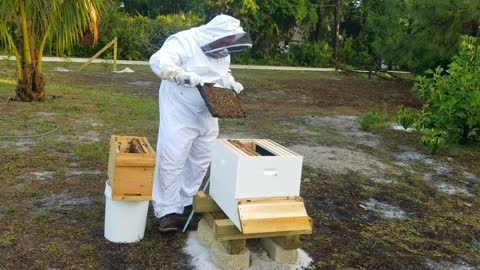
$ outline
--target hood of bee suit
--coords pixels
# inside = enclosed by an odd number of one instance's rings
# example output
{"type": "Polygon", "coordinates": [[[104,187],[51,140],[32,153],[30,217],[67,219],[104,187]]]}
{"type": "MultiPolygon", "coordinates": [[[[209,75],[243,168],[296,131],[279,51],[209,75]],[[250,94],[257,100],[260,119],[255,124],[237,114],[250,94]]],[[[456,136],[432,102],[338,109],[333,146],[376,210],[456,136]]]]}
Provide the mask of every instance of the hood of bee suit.
{"type": "Polygon", "coordinates": [[[218,15],[209,22],[208,23],[197,28],[195,34],[195,39],[206,55],[210,57],[217,58],[224,57],[233,52],[238,52],[252,47],[252,43],[249,36],[240,25],[240,21],[228,15],[218,15]]]}

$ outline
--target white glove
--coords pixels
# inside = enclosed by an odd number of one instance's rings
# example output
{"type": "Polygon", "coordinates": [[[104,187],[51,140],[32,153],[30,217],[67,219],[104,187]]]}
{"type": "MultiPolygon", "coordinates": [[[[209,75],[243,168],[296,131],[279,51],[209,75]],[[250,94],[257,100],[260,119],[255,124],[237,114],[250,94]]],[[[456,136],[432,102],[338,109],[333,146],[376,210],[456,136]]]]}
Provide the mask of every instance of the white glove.
{"type": "Polygon", "coordinates": [[[190,87],[194,87],[198,85],[199,84],[203,86],[204,84],[203,79],[197,74],[193,72],[189,72],[181,71],[174,78],[176,82],[180,85],[186,85],[190,87]]]}
{"type": "Polygon", "coordinates": [[[242,84],[238,82],[234,82],[232,85],[233,90],[238,94],[240,94],[240,92],[244,90],[244,88],[242,84]]]}

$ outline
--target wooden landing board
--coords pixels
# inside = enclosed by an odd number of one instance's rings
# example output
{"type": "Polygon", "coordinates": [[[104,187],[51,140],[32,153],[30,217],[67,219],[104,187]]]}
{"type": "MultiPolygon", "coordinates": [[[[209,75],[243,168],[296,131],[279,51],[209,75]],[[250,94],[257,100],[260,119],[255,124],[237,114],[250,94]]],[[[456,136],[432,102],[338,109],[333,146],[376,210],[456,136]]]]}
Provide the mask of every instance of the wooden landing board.
{"type": "Polygon", "coordinates": [[[219,219],[213,220],[213,224],[214,238],[220,241],[240,239],[247,239],[260,238],[273,237],[290,236],[306,234],[312,234],[312,227],[311,218],[307,218],[310,224],[309,229],[305,230],[284,231],[263,233],[245,234],[238,230],[237,228],[230,219],[219,219]]]}
{"type": "Polygon", "coordinates": [[[297,231],[302,231],[311,230],[312,227],[303,202],[296,199],[291,200],[269,200],[261,201],[243,202],[238,205],[238,210],[243,234],[271,233],[274,232],[297,231]]]}

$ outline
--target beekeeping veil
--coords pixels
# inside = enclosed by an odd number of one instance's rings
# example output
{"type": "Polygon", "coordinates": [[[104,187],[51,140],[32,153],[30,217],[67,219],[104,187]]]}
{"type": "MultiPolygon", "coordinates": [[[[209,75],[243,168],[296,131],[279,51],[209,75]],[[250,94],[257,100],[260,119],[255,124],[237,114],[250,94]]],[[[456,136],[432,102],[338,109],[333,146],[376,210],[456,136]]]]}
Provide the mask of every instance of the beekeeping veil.
{"type": "Polygon", "coordinates": [[[234,52],[239,52],[252,47],[252,43],[248,33],[246,33],[240,25],[239,20],[227,15],[218,15],[208,23],[197,28],[195,39],[200,46],[203,52],[208,56],[215,59],[225,57],[234,52]]]}

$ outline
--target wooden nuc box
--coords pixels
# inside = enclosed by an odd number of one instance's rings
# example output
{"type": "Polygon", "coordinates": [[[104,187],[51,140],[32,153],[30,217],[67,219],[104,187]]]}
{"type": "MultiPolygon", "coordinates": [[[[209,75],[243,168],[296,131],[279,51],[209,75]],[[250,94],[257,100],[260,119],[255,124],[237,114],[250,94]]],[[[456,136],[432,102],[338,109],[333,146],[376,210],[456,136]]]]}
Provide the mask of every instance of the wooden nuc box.
{"type": "Polygon", "coordinates": [[[312,226],[311,221],[306,212],[302,197],[299,198],[303,157],[292,151],[270,140],[261,139],[239,140],[230,140],[218,139],[213,149],[213,157],[211,165],[210,184],[210,195],[222,210],[242,233],[247,234],[311,230],[312,226]]]}
{"type": "Polygon", "coordinates": [[[155,165],[155,151],[145,137],[112,135],[110,143],[109,163],[108,168],[108,175],[112,191],[112,200],[134,200],[136,201],[151,200],[153,177],[155,165]]]}

